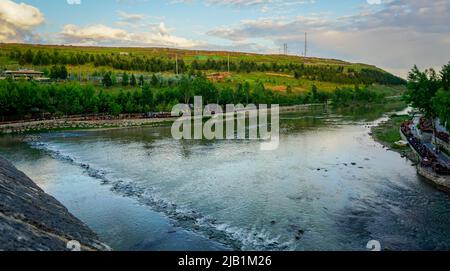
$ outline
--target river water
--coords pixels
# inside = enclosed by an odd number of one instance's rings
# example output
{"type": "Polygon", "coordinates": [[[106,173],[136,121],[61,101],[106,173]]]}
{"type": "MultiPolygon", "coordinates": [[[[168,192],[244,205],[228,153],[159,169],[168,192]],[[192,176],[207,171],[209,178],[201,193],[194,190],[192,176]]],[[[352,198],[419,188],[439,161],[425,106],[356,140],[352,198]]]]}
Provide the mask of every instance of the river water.
{"type": "Polygon", "coordinates": [[[321,108],[282,115],[280,147],[274,151],[260,151],[260,141],[174,141],[170,135],[170,127],[155,127],[97,131],[53,132],[33,136],[0,138],[0,154],[11,161],[34,180],[48,193],[60,200],[70,211],[98,233],[101,239],[117,250],[292,250],[366,250],[367,241],[378,240],[385,250],[450,250],[450,197],[425,183],[417,174],[411,163],[396,153],[386,150],[369,136],[370,128],[381,120],[363,110],[349,115],[321,108]]]}

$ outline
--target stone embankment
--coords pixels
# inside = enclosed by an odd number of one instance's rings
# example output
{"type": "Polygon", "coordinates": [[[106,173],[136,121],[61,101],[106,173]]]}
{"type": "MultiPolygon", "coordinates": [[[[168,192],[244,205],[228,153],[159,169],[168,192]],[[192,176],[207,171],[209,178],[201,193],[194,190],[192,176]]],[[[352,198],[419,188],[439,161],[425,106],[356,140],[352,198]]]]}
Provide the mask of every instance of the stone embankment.
{"type": "Polygon", "coordinates": [[[69,212],[62,204],[39,188],[32,180],[23,173],[15,168],[10,162],[0,157],[0,251],[61,251],[77,249],[88,251],[98,251],[111,250],[108,246],[100,242],[96,234],[78,219],[69,212]],[[74,245],[68,247],[68,243],[74,245]]]}
{"type": "Polygon", "coordinates": [[[118,128],[137,127],[147,125],[151,125],[173,120],[170,118],[142,118],[138,119],[122,119],[100,120],[73,120],[69,119],[53,120],[31,121],[0,124],[0,134],[16,134],[38,132],[42,131],[59,130],[95,129],[118,128]]]}

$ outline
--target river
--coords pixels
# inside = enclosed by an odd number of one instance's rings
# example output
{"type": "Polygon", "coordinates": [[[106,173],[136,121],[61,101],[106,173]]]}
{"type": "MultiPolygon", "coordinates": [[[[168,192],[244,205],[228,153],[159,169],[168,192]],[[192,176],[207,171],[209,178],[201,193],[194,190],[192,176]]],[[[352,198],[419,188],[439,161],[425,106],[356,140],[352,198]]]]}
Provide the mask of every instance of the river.
{"type": "Polygon", "coordinates": [[[63,203],[70,211],[98,233],[99,237],[115,250],[309,250],[366,250],[367,241],[378,240],[385,250],[450,250],[450,197],[425,183],[417,174],[411,162],[384,148],[369,136],[370,127],[381,121],[379,112],[370,115],[364,110],[348,114],[320,107],[302,112],[282,114],[280,147],[274,151],[261,151],[259,141],[174,141],[170,135],[170,127],[149,127],[95,131],[53,132],[30,136],[5,136],[0,138],[0,154],[11,161],[47,192],[63,203]]]}

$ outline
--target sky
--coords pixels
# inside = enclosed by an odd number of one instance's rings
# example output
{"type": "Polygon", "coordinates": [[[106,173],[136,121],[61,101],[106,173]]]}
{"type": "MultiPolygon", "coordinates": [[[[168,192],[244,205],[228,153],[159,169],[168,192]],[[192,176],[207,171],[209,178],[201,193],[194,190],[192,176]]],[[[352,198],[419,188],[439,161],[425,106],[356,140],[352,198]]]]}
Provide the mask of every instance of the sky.
{"type": "Polygon", "coordinates": [[[153,47],[239,51],[261,53],[279,53],[284,43],[288,44],[288,54],[299,55],[304,53],[304,33],[308,32],[308,56],[339,59],[376,65],[402,77],[416,64],[422,69],[429,68],[439,69],[450,60],[450,0],[251,0],[51,0],[0,0],[0,42],[10,42],[75,45],[153,47]]]}

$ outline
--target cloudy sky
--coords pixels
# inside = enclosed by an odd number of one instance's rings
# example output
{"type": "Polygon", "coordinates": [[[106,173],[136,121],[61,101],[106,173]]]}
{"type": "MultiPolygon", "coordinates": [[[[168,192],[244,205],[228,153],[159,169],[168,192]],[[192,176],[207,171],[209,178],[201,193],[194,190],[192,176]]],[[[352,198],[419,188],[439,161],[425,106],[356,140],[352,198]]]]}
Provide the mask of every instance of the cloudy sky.
{"type": "Polygon", "coordinates": [[[85,45],[120,46],[157,46],[196,49],[213,49],[268,53],[278,53],[284,42],[288,44],[290,54],[303,54],[304,33],[309,32],[309,56],[336,58],[354,62],[362,62],[376,65],[403,77],[415,63],[422,68],[433,67],[438,68],[450,61],[450,0],[254,0],[51,0],[0,0],[0,42],[16,42],[85,45]]]}

